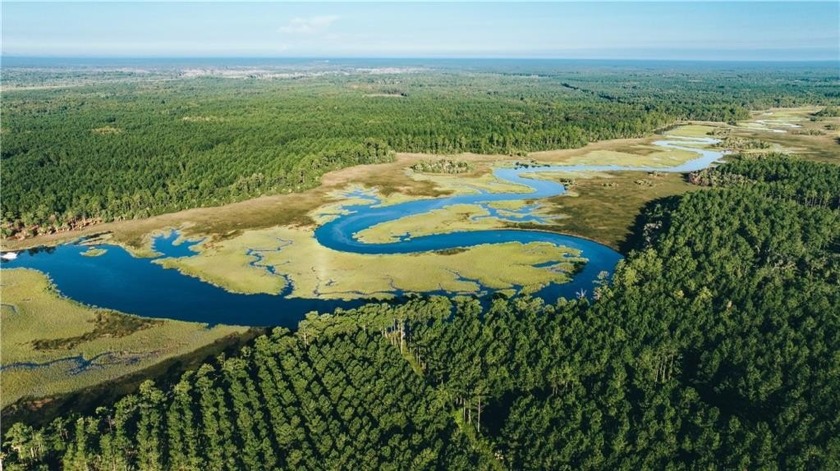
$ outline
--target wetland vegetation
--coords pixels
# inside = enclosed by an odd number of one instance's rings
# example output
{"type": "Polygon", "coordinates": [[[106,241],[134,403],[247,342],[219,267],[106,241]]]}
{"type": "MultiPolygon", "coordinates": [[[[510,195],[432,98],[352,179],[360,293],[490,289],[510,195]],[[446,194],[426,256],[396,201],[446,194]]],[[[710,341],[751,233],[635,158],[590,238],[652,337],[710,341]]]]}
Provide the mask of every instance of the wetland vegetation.
{"type": "MultiPolygon", "coordinates": [[[[105,232],[71,261],[89,268],[116,258],[248,297],[256,311],[256,297],[350,301],[360,308],[311,313],[208,362],[206,356],[257,334],[244,328],[143,318],[85,306],[60,296],[38,272],[14,269],[29,253],[2,266],[3,465],[8,469],[195,469],[199,468],[526,469],[638,467],[824,468],[839,460],[836,368],[840,223],[838,81],[831,67],[698,66],[573,64],[490,62],[467,72],[435,61],[378,71],[341,63],[245,75],[236,67],[184,78],[166,66],[137,73],[56,70],[3,69],[2,223],[4,250],[63,243],[82,235],[105,232]],[[722,148],[735,151],[726,164],[685,175],[665,171],[722,148]],[[547,240],[502,239],[468,246],[446,239],[459,233],[544,234],[547,240]],[[175,228],[187,244],[153,260],[128,257],[153,255],[153,239],[175,228]],[[325,229],[364,213],[384,215],[378,223],[324,237],[325,229]],[[566,193],[529,197],[530,186],[516,171],[527,171],[535,186],[564,184],[566,193]],[[545,287],[567,285],[586,269],[589,285],[561,296],[545,287]],[[620,256],[626,256],[612,274],[591,272],[610,256],[609,273],[620,256]],[[423,251],[396,250],[419,240],[423,251]],[[379,303],[407,292],[412,299],[379,303]]],[[[201,319],[202,312],[185,312],[218,298],[185,298],[171,317],[201,319]]],[[[249,319],[241,304],[212,319],[249,319]]],[[[260,319],[286,318],[280,307],[260,319]]]]}
{"type": "Polygon", "coordinates": [[[418,163],[411,166],[412,170],[423,173],[432,173],[455,174],[466,173],[471,171],[472,167],[469,162],[461,161],[455,161],[447,159],[442,159],[438,160],[431,160],[418,162],[418,163]]]}
{"type": "Polygon", "coordinates": [[[43,428],[14,424],[3,437],[8,467],[62,466],[66,469],[156,468],[201,468],[222,463],[229,469],[292,467],[452,469],[498,468],[543,469],[567,466],[589,468],[639,467],[828,468],[840,458],[836,444],[840,387],[835,374],[838,336],[840,214],[834,201],[816,197],[840,179],[840,167],[777,156],[756,157],[744,155],[708,173],[743,176],[703,190],[657,200],[642,213],[627,259],[597,288],[595,300],[564,300],[548,303],[526,297],[498,298],[487,308],[470,299],[452,301],[438,297],[398,305],[372,304],[356,310],[309,316],[294,333],[280,329],[258,339],[235,356],[222,356],[189,372],[170,385],[143,384],[138,392],[88,414],[62,416],[43,428]]]}
{"type": "Polygon", "coordinates": [[[101,309],[90,308],[60,296],[51,286],[47,278],[37,271],[20,269],[11,270],[3,268],[2,275],[3,316],[0,343],[2,347],[2,407],[5,408],[23,398],[38,398],[51,397],[83,389],[139,371],[166,360],[185,355],[228,337],[245,334],[246,328],[230,326],[209,327],[201,324],[147,319],[101,309]]]}
{"type": "Polygon", "coordinates": [[[303,190],[317,186],[321,175],[337,168],[392,160],[394,152],[509,154],[578,147],[597,140],[640,137],[677,120],[739,121],[749,119],[751,110],[835,101],[836,73],[830,68],[816,70],[802,83],[800,69],[688,68],[670,74],[640,66],[621,69],[575,66],[552,68],[551,62],[533,64],[530,71],[490,62],[481,70],[465,73],[419,65],[390,73],[372,73],[350,67],[345,70],[261,80],[215,76],[176,80],[151,80],[173,71],[152,69],[145,79],[127,77],[121,81],[52,88],[27,88],[34,71],[4,68],[3,131],[3,234],[25,236],[80,228],[94,222],[139,218],[200,206],[216,206],[261,195],[303,190]],[[366,95],[398,87],[408,95],[402,99],[373,98],[366,95]]]}

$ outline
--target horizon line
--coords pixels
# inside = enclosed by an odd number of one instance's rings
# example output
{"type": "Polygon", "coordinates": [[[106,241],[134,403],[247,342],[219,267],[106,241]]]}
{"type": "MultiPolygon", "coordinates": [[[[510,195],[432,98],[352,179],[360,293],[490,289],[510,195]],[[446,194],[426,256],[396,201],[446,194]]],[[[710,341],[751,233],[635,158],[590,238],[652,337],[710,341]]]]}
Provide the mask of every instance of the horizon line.
{"type": "Polygon", "coordinates": [[[767,58],[697,58],[685,57],[663,58],[635,57],[579,57],[557,56],[503,56],[470,55],[456,56],[414,55],[385,55],[381,56],[373,55],[353,55],[339,56],[317,55],[283,56],[261,55],[110,55],[44,55],[10,54],[0,53],[0,59],[38,59],[95,60],[141,60],[160,59],[167,60],[190,59],[235,59],[250,60],[254,59],[271,60],[286,60],[290,59],[313,60],[346,60],[350,59],[387,60],[538,60],[579,60],[602,61],[635,61],[658,62],[823,62],[840,63],[840,57],[834,58],[783,58],[779,59],[767,58]]]}

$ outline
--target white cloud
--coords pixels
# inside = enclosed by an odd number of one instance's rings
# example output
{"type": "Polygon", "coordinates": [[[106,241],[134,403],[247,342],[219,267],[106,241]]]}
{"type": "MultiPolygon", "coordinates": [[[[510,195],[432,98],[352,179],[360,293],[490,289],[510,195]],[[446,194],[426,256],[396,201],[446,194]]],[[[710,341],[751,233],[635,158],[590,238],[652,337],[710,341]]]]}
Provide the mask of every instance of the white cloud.
{"type": "Polygon", "coordinates": [[[293,19],[287,24],[279,28],[279,32],[287,34],[302,34],[300,35],[312,34],[324,31],[330,27],[339,17],[335,15],[329,15],[325,16],[317,16],[306,18],[297,17],[293,19]]]}

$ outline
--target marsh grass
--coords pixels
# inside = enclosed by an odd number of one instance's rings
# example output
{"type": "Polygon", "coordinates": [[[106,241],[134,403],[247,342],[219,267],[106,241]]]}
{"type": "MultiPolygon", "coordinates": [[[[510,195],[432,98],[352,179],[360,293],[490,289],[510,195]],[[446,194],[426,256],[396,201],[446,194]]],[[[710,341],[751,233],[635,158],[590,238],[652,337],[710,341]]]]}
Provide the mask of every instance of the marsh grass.
{"type": "MultiPolygon", "coordinates": [[[[4,426],[19,422],[23,422],[37,426],[49,424],[54,418],[71,413],[82,413],[91,414],[102,404],[115,402],[125,395],[136,393],[143,380],[154,379],[158,385],[174,384],[184,371],[197,368],[202,364],[216,357],[221,353],[234,354],[242,346],[265,331],[261,328],[248,330],[224,336],[185,354],[166,358],[145,368],[136,370],[112,380],[101,381],[89,386],[74,388],[67,392],[62,392],[40,396],[26,396],[9,406],[4,405],[2,410],[4,426]]],[[[8,372],[13,375],[13,371],[8,372]]]]}
{"type": "Polygon", "coordinates": [[[95,310],[94,318],[91,323],[95,326],[92,330],[81,335],[61,338],[45,339],[36,339],[31,342],[33,349],[43,351],[64,349],[70,350],[85,342],[90,342],[102,338],[122,338],[144,329],[151,328],[162,324],[165,321],[125,315],[115,312],[103,310],[95,310]]]}
{"type": "Polygon", "coordinates": [[[474,205],[459,204],[449,206],[426,213],[404,217],[396,220],[378,224],[358,233],[358,239],[367,243],[386,243],[398,241],[401,236],[408,234],[413,237],[453,232],[457,231],[482,230],[501,228],[505,226],[504,222],[496,218],[490,218],[488,212],[480,206],[474,205]]]}
{"type": "Polygon", "coordinates": [[[106,310],[90,308],[60,296],[52,287],[46,276],[34,270],[18,269],[2,269],[2,295],[4,308],[0,333],[0,348],[2,355],[2,408],[25,397],[37,398],[73,392],[115,379],[154,365],[162,361],[186,354],[227,336],[241,334],[248,329],[224,325],[208,328],[208,325],[166,320],[150,320],[106,310]],[[42,364],[78,355],[88,360],[104,354],[91,367],[79,370],[74,362],[62,361],[38,368],[7,368],[14,363],[29,362],[42,364]]]}
{"type": "Polygon", "coordinates": [[[710,137],[710,133],[720,126],[714,126],[702,124],[687,124],[678,126],[666,132],[666,136],[693,137],[710,137]]]}
{"type": "Polygon", "coordinates": [[[86,251],[81,253],[82,256],[91,257],[95,257],[100,256],[106,253],[108,251],[105,249],[92,247],[87,250],[86,251]]]}
{"type": "MultiPolygon", "coordinates": [[[[569,216],[555,220],[549,228],[556,231],[578,235],[603,243],[617,250],[629,234],[636,216],[644,205],[649,201],[663,197],[700,189],[686,182],[683,175],[667,173],[651,175],[645,172],[619,172],[610,174],[602,174],[589,178],[576,180],[572,188],[574,196],[565,195],[547,199],[541,210],[549,214],[569,216]],[[646,184],[640,184],[636,182],[645,180],[646,184]]],[[[535,226],[524,224],[516,224],[511,226],[526,228],[535,226]]],[[[535,227],[545,229],[544,225],[535,227]]]]}
{"type": "MultiPolygon", "coordinates": [[[[450,156],[412,153],[399,153],[395,161],[381,164],[355,166],[327,173],[321,178],[322,186],[299,193],[271,195],[222,206],[198,208],[137,220],[129,220],[97,225],[79,231],[46,235],[24,240],[2,240],[3,250],[16,250],[41,245],[54,245],[72,240],[81,236],[104,232],[113,232],[112,242],[124,246],[139,256],[151,256],[149,233],[170,228],[182,229],[187,235],[210,235],[212,242],[236,238],[245,230],[287,225],[296,226],[311,226],[315,224],[311,215],[316,209],[335,200],[331,193],[352,184],[375,189],[383,196],[394,201],[416,198],[437,197],[470,190],[463,186],[463,179],[483,178],[478,184],[486,189],[494,185],[489,174],[493,166],[513,163],[522,158],[502,155],[459,154],[450,156]],[[412,165],[425,159],[452,158],[469,162],[475,168],[472,173],[455,176],[421,176],[406,170],[412,165]]],[[[773,133],[745,127],[709,122],[679,124],[669,127],[665,134],[689,137],[707,137],[708,132],[715,130],[728,130],[733,136],[762,139],[806,159],[840,164],[840,117],[814,117],[819,107],[802,107],[766,110],[754,113],[753,121],[769,116],[776,120],[787,120],[801,126],[804,131],[811,129],[825,130],[826,125],[837,128],[822,135],[795,135],[788,133],[773,133]]],[[[691,156],[669,149],[670,154],[663,154],[651,143],[664,137],[656,134],[645,138],[619,139],[592,143],[582,148],[530,153],[528,157],[547,163],[572,163],[576,161],[590,163],[615,163],[625,165],[669,165],[691,156]]],[[[516,191],[516,189],[496,187],[490,191],[516,191]]]]}
{"type": "Polygon", "coordinates": [[[840,117],[821,117],[816,114],[822,107],[801,107],[797,108],[777,108],[753,113],[752,120],[739,123],[737,127],[730,128],[732,135],[737,137],[759,139],[774,145],[774,150],[794,154],[808,160],[827,163],[840,164],[840,117]],[[787,131],[783,133],[768,132],[768,128],[776,128],[787,131]],[[794,124],[802,127],[798,128],[786,127],[785,124],[794,124]],[[808,135],[808,131],[814,131],[814,135],[808,135]],[[766,124],[758,123],[764,120],[766,124]],[[815,132],[822,131],[821,135],[815,132]]]}
{"type": "Polygon", "coordinates": [[[339,252],[320,246],[308,228],[277,227],[265,230],[247,231],[235,238],[221,242],[195,256],[161,261],[167,266],[230,290],[249,293],[277,293],[286,285],[283,277],[269,274],[264,268],[249,265],[253,258],[247,254],[248,249],[261,250],[264,264],[272,266],[276,272],[289,277],[294,285],[291,296],[304,298],[349,299],[392,296],[394,291],[421,292],[441,290],[456,293],[475,293],[479,288],[477,283],[493,289],[507,289],[519,285],[544,285],[551,282],[563,282],[569,278],[566,273],[533,267],[539,264],[559,260],[573,260],[579,255],[576,251],[546,243],[519,244],[515,243],[483,245],[456,251],[438,251],[398,255],[374,255],[339,252]]]}

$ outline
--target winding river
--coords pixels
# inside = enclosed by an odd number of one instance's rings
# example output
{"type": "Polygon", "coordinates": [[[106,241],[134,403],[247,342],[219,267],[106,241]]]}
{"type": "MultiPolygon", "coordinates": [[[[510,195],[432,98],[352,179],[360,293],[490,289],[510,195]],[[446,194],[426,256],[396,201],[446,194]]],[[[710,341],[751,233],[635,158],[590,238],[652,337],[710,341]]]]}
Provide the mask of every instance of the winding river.
{"type": "MultiPolygon", "coordinates": [[[[3,268],[32,268],[46,273],[61,293],[82,303],[144,316],[219,324],[294,327],[310,311],[328,312],[338,308],[355,308],[370,301],[362,299],[349,301],[299,298],[289,297],[290,287],[277,295],[232,293],[197,279],[153,263],[154,258],[136,258],[120,247],[106,244],[95,246],[107,250],[104,254],[93,257],[80,256],[90,247],[77,244],[67,244],[52,248],[38,248],[22,252],[15,260],[3,260],[3,268]]],[[[704,169],[722,157],[722,152],[692,148],[685,145],[716,142],[707,138],[670,138],[654,144],[664,147],[695,152],[700,156],[681,165],[669,168],[604,165],[567,165],[496,169],[493,174],[500,180],[520,185],[531,191],[522,193],[493,193],[485,192],[432,199],[425,199],[384,206],[374,197],[358,193],[366,202],[344,207],[343,213],[314,230],[319,244],[334,250],[366,254],[401,254],[471,247],[483,244],[546,242],[579,250],[588,261],[570,282],[550,285],[535,294],[551,302],[559,296],[571,297],[580,292],[591,292],[593,283],[600,272],[613,270],[622,256],[607,246],[577,237],[544,231],[512,229],[465,231],[405,238],[389,243],[365,243],[354,237],[360,232],[375,225],[412,215],[422,214],[456,204],[479,205],[496,215],[489,203],[539,199],[565,194],[563,184],[537,178],[536,174],[555,172],[623,171],[689,172],[704,169]]],[[[190,247],[198,242],[175,243],[179,235],[174,232],[156,237],[153,242],[154,250],[163,255],[157,258],[195,256],[190,247]]],[[[509,216],[518,221],[538,221],[538,217],[527,213],[534,206],[526,206],[525,211],[509,216]]],[[[253,266],[262,267],[260,254],[248,251],[254,258],[253,266]]],[[[430,292],[422,294],[449,294],[442,292],[430,292]]],[[[399,297],[411,293],[395,292],[399,297]]]]}

